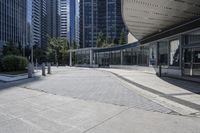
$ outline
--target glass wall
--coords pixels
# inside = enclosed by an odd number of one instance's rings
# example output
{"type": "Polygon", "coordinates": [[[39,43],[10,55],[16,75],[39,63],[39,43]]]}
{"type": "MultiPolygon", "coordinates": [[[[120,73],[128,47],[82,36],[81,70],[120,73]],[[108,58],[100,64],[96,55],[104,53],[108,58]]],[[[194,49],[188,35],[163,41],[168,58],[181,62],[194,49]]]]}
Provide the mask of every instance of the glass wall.
{"type": "Polygon", "coordinates": [[[82,50],[74,52],[74,57],[73,55],[74,59],[73,61],[74,63],[72,64],[79,65],[86,64],[90,64],[90,51],[88,50],[82,50]]]}
{"type": "Polygon", "coordinates": [[[168,63],[168,42],[166,41],[162,41],[164,42],[159,42],[159,54],[160,62],[162,65],[166,65],[167,67],[168,63]]]}
{"type": "Polygon", "coordinates": [[[176,67],[180,66],[180,47],[179,40],[172,40],[174,41],[170,41],[170,63],[169,61],[170,65],[171,66],[176,66],[176,67]]]}
{"type": "Polygon", "coordinates": [[[95,52],[95,63],[100,66],[102,66],[107,65],[105,66],[112,65],[135,65],[148,66],[149,64],[149,47],[147,46],[144,46],[140,47],[130,48],[126,48],[119,50],[113,50],[105,52],[95,52]]]}
{"type": "Polygon", "coordinates": [[[149,46],[142,46],[137,50],[138,52],[138,65],[144,66],[148,66],[149,64],[149,46]]]}
{"type": "Polygon", "coordinates": [[[118,49],[118,51],[111,51],[110,54],[111,55],[110,58],[110,65],[121,65],[121,53],[118,49]]]}
{"type": "Polygon", "coordinates": [[[197,30],[186,34],[185,36],[184,34],[184,38],[183,55],[184,55],[183,60],[184,58],[183,67],[183,74],[189,76],[200,76],[200,30],[197,30]]]}

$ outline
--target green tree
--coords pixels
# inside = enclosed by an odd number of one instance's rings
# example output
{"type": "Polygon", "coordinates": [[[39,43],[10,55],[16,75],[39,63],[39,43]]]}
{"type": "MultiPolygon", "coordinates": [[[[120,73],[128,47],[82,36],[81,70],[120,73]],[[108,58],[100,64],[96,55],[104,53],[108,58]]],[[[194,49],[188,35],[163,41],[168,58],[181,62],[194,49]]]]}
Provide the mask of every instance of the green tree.
{"type": "Polygon", "coordinates": [[[104,46],[106,42],[106,40],[104,34],[101,32],[99,32],[97,37],[96,46],[100,48],[104,46]]]}
{"type": "Polygon", "coordinates": [[[62,63],[64,65],[66,65],[67,61],[67,50],[69,49],[69,45],[67,39],[63,38],[49,38],[48,42],[48,46],[47,55],[49,61],[55,61],[53,62],[57,64],[62,63]]]}
{"type": "Polygon", "coordinates": [[[77,41],[73,41],[73,46],[72,44],[73,49],[78,49],[79,47],[79,45],[75,42],[77,41]]]}
{"type": "Polygon", "coordinates": [[[20,55],[20,52],[16,45],[13,41],[8,41],[10,42],[7,42],[6,46],[4,46],[3,50],[3,54],[4,56],[9,55],[20,55]]]}
{"type": "Polygon", "coordinates": [[[61,47],[60,51],[62,55],[62,64],[65,65],[67,64],[67,50],[69,49],[69,45],[67,39],[63,38],[61,38],[60,42],[61,40],[61,45],[60,43],[61,47]]]}
{"type": "Polygon", "coordinates": [[[119,44],[122,45],[127,43],[126,39],[126,35],[124,31],[122,31],[120,35],[120,37],[119,44]]]}
{"type": "Polygon", "coordinates": [[[46,56],[46,50],[39,47],[37,46],[39,45],[35,45],[33,48],[33,52],[34,56],[33,54],[34,60],[34,61],[38,60],[36,61],[40,64],[47,61],[45,60],[47,59],[46,56]]]}

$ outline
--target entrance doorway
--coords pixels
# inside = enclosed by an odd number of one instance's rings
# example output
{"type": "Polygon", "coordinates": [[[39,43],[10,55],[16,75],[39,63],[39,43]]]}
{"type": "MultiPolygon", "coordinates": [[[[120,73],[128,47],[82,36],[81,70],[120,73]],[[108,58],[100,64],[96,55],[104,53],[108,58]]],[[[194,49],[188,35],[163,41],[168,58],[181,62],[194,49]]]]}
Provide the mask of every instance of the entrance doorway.
{"type": "Polygon", "coordinates": [[[183,50],[184,56],[184,63],[183,68],[184,66],[183,71],[184,75],[189,76],[200,76],[200,48],[186,48],[183,50]]]}

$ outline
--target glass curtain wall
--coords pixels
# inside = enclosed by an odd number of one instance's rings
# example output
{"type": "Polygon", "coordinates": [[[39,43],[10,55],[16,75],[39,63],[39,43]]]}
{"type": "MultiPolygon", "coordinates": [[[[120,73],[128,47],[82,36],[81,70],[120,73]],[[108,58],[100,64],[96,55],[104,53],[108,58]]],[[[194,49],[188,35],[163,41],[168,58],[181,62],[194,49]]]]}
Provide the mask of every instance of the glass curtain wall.
{"type": "Polygon", "coordinates": [[[170,65],[171,66],[179,67],[180,65],[180,47],[179,40],[172,40],[174,41],[170,41],[170,47],[169,45],[170,49],[170,63],[169,61],[170,65]]]}
{"type": "Polygon", "coordinates": [[[162,41],[164,42],[159,42],[159,50],[158,48],[159,52],[159,56],[161,65],[167,66],[168,64],[168,42],[166,41],[162,41]]]}
{"type": "Polygon", "coordinates": [[[73,64],[77,65],[90,64],[90,51],[88,50],[79,50],[81,51],[76,51],[74,54],[75,58],[74,56],[74,61],[75,63],[73,64]]]}

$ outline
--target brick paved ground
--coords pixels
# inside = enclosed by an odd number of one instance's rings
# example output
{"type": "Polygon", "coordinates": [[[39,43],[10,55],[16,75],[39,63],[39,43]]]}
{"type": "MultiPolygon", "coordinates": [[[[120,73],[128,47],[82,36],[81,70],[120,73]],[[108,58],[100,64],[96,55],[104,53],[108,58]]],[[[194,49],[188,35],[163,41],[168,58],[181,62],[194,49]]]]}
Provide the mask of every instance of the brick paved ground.
{"type": "Polygon", "coordinates": [[[63,71],[56,74],[40,82],[30,83],[32,84],[26,85],[23,87],[31,89],[40,90],[53,94],[72,97],[75,98],[100,102],[123,106],[139,108],[141,109],[155,111],[165,113],[171,113],[171,110],[168,109],[143,97],[139,95],[135,92],[126,88],[123,84],[118,81],[113,75],[106,72],[97,71],[93,69],[68,68],[68,70],[63,71]]]}
{"type": "Polygon", "coordinates": [[[57,69],[53,68],[54,74],[46,77],[22,81],[18,81],[17,83],[8,84],[0,83],[0,133],[136,133],[191,133],[199,133],[200,129],[199,125],[200,121],[199,117],[193,117],[170,114],[172,111],[164,107],[141,96],[136,92],[127,87],[123,82],[119,82],[119,79],[107,72],[103,72],[92,69],[66,68],[59,68],[57,69]]]}

